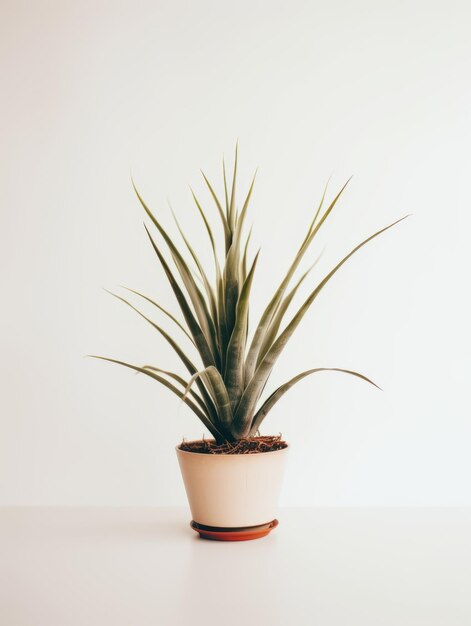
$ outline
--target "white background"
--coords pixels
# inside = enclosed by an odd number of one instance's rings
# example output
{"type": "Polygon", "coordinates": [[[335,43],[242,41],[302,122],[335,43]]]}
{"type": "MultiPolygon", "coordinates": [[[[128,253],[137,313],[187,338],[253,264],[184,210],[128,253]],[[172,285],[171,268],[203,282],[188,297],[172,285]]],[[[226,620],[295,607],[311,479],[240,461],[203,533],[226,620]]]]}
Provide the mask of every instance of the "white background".
{"type": "Polygon", "coordinates": [[[173,448],[183,437],[200,437],[203,429],[191,413],[158,384],[116,366],[83,358],[89,352],[171,367],[176,359],[151,328],[101,289],[130,285],[178,311],[145,237],[142,212],[131,190],[130,169],[152,208],[170,228],[169,198],[206,259],[207,243],[190,201],[189,182],[213,212],[199,177],[200,166],[219,184],[222,153],[230,160],[236,138],[240,139],[241,183],[247,186],[253,168],[261,166],[250,217],[254,224],[253,248],[263,245],[251,312],[256,318],[293,255],[327,179],[333,173],[331,194],[353,173],[352,183],[305,265],[326,247],[311,284],[363,237],[408,212],[414,216],[360,252],[323,291],[287,349],[270,381],[273,386],[309,366],[352,367],[370,376],[385,389],[382,393],[354,379],[326,373],[306,380],[284,398],[265,422],[265,432],[282,433],[293,446],[282,500],[285,505],[471,505],[469,284],[471,92],[469,84],[471,7],[468,2],[208,2],[2,2],[0,20],[1,106],[0,339],[1,366],[0,504],[184,504],[185,499],[173,448]]]}

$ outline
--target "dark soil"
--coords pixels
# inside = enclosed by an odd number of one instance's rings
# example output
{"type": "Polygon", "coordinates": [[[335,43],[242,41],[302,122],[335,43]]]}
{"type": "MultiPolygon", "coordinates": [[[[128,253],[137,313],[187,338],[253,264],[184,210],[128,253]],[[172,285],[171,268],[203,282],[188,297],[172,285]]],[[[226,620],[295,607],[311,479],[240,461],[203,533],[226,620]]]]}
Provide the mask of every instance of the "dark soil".
{"type": "Polygon", "coordinates": [[[184,441],[181,443],[179,448],[184,451],[202,454],[252,454],[269,452],[279,450],[286,448],[288,444],[282,439],[281,435],[277,436],[262,436],[242,439],[235,442],[226,442],[222,444],[218,444],[213,440],[201,440],[188,442],[184,441]]]}

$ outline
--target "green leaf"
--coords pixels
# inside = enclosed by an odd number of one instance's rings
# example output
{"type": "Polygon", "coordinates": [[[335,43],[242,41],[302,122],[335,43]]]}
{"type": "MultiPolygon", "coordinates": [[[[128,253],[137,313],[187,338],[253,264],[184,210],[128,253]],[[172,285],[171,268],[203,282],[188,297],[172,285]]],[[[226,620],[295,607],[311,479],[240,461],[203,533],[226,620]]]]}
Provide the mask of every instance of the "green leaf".
{"type": "Polygon", "coordinates": [[[220,270],[215,239],[210,225],[200,204],[196,196],[190,186],[191,192],[199,213],[203,221],[210,240],[211,245],[215,264],[216,274],[220,274],[220,270]]]}
{"type": "Polygon", "coordinates": [[[133,365],[123,361],[95,355],[88,355],[94,358],[118,364],[144,374],[157,381],[170,390],[187,404],[216,439],[220,441],[224,440],[223,435],[218,430],[215,425],[210,419],[207,414],[203,413],[188,397],[184,398],[182,392],[168,381],[164,378],[153,372],[144,368],[133,365]]]}
{"type": "Polygon", "coordinates": [[[226,255],[231,245],[232,237],[231,230],[219,200],[214,190],[205,174],[202,170],[201,173],[212,196],[218,210],[220,216],[224,231],[225,241],[226,255]]]}
{"type": "Polygon", "coordinates": [[[365,376],[357,372],[350,370],[338,368],[315,368],[304,371],[293,378],[276,389],[263,404],[253,418],[250,432],[250,436],[253,436],[258,431],[263,420],[271,409],[286,392],[298,382],[311,374],[324,371],[332,371],[344,373],[357,377],[371,384],[379,389],[381,389],[377,384],[365,376]]]}
{"type": "Polygon", "coordinates": [[[268,350],[276,339],[281,323],[291,303],[299,288],[307,276],[320,259],[321,255],[319,255],[313,265],[303,274],[295,285],[283,300],[279,304],[265,334],[259,353],[259,357],[257,363],[257,367],[263,359],[268,350]]]}
{"type": "Polygon", "coordinates": [[[238,403],[243,390],[244,374],[244,359],[247,331],[250,293],[254,274],[259,254],[257,253],[241,291],[237,306],[236,320],[227,351],[226,365],[224,379],[231,403],[232,410],[238,403]]]}
{"type": "MultiPolygon", "coordinates": [[[[176,381],[182,386],[184,390],[187,388],[188,382],[183,379],[182,377],[177,374],[167,370],[159,368],[155,366],[149,365],[142,365],[143,369],[149,370],[163,374],[171,378],[176,381]]],[[[198,403],[204,412],[208,415],[208,410],[203,400],[195,391],[191,390],[190,393],[192,396],[198,403]]]]}
{"type": "Polygon", "coordinates": [[[218,309],[218,325],[221,361],[221,372],[225,372],[225,364],[227,347],[230,337],[229,331],[227,325],[227,320],[225,302],[225,289],[224,278],[221,274],[217,279],[218,309]]]}
{"type": "MultiPolygon", "coordinates": [[[[326,184],[319,204],[316,212],[311,223],[306,236],[301,245],[300,250],[304,246],[307,241],[312,233],[315,225],[324,203],[327,190],[330,181],[329,177],[326,184]]],[[[348,180],[347,183],[348,185],[348,180]]]]}
{"type": "MultiPolygon", "coordinates": [[[[310,226],[306,237],[283,280],[263,313],[251,343],[246,360],[246,367],[245,382],[246,386],[253,377],[259,357],[260,349],[264,342],[265,335],[268,329],[274,314],[296,270],[304,255],[309,248],[315,236],[335,206],[338,200],[351,179],[348,179],[324,213],[318,223],[314,226],[319,212],[319,208],[316,213],[313,221],[310,226]]],[[[320,206],[324,203],[322,200],[320,206]]]]}
{"type": "Polygon", "coordinates": [[[229,204],[228,189],[226,172],[225,161],[223,157],[223,178],[224,186],[225,202],[226,216],[228,220],[229,218],[229,204]]]}
{"type": "Polygon", "coordinates": [[[144,226],[154,250],[157,255],[178,302],[201,357],[204,365],[207,366],[215,364],[215,358],[204,333],[196,320],[186,299],[163,256],[157,246],[146,226],[144,226]]]}
{"type": "MultiPolygon", "coordinates": [[[[159,332],[174,350],[189,372],[192,376],[197,371],[196,367],[177,343],[165,330],[155,323],[132,304],[124,298],[107,290],[106,291],[111,295],[127,305],[150,324],[153,328],[159,332]]],[[[208,413],[212,416],[216,414],[214,405],[203,384],[199,387],[204,399],[206,405],[208,409],[208,413]]]]}
{"type": "Polygon", "coordinates": [[[251,227],[247,236],[242,259],[241,268],[241,280],[242,284],[246,279],[247,275],[247,264],[248,248],[251,237],[252,231],[252,227],[251,227]]]}
{"type": "Polygon", "coordinates": [[[123,288],[130,292],[135,294],[144,299],[153,305],[160,310],[176,324],[184,333],[192,343],[194,345],[196,345],[192,337],[178,320],[170,313],[164,308],[156,302],[147,296],[133,289],[123,286],[123,288]]]}
{"type": "Polygon", "coordinates": [[[229,226],[232,232],[234,232],[236,225],[235,205],[236,191],[237,164],[238,162],[238,143],[236,143],[235,152],[234,167],[232,184],[231,193],[228,216],[229,226]]]}
{"type": "Polygon", "coordinates": [[[258,170],[256,170],[253,177],[242,209],[238,217],[234,235],[235,241],[234,251],[240,252],[240,243],[241,239],[242,231],[246,217],[247,211],[253,191],[256,178],[258,170]]]}
{"type": "Polygon", "coordinates": [[[231,334],[235,323],[237,303],[239,299],[240,287],[239,279],[241,238],[243,225],[256,177],[257,171],[254,176],[245,201],[243,208],[237,221],[235,233],[234,233],[231,247],[227,255],[224,269],[225,303],[226,325],[231,334]]]}
{"type": "MultiPolygon", "coordinates": [[[[145,211],[162,236],[170,251],[178,271],[182,279],[195,311],[201,329],[211,353],[216,349],[215,342],[216,338],[215,329],[205,301],[195,282],[192,274],[179,251],[164,229],[147,206],[133,182],[135,192],[139,200],[145,211]]],[[[158,248],[145,227],[154,248],[158,248]]],[[[214,353],[212,355],[212,364],[216,363],[214,353]]],[[[159,259],[164,257],[159,253],[159,259]]],[[[199,349],[201,347],[197,344],[199,349]]]]}
{"type": "Polygon", "coordinates": [[[222,427],[219,429],[232,435],[232,421],[233,415],[230,401],[226,387],[219,371],[215,367],[211,366],[199,372],[195,373],[187,385],[184,395],[188,393],[193,383],[199,378],[203,380],[208,390],[217,409],[219,421],[222,427]]]}
{"type": "Polygon", "coordinates": [[[239,436],[243,437],[248,434],[244,429],[247,417],[253,414],[257,402],[276,361],[302,319],[314,300],[330,279],[350,257],[370,241],[408,217],[408,215],[381,229],[360,243],[335,266],[318,285],[312,292],[287,326],[270,348],[265,357],[256,370],[254,375],[245,389],[234,416],[236,430],[239,432],[239,436]]]}
{"type": "MultiPolygon", "coordinates": [[[[211,331],[212,335],[216,334],[217,320],[218,315],[215,295],[205,271],[200,262],[196,253],[191,245],[177,219],[175,214],[172,209],[172,214],[178,229],[186,246],[195,262],[202,280],[209,301],[212,320],[211,331]]],[[[218,346],[216,341],[216,362],[218,366],[220,366],[220,362],[218,346]]]]}

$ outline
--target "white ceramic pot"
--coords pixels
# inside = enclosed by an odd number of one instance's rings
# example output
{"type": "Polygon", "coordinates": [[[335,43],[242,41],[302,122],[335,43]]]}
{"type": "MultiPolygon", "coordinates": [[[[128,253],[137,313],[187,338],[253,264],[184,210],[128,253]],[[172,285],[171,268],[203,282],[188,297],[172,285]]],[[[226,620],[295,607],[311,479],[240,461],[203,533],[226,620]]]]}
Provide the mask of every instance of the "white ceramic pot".
{"type": "Polygon", "coordinates": [[[253,454],[227,455],[205,454],[182,451],[177,446],[176,451],[193,519],[197,523],[207,526],[230,528],[237,528],[265,524],[275,519],[277,504],[282,482],[288,447],[280,450],[253,454]]]}

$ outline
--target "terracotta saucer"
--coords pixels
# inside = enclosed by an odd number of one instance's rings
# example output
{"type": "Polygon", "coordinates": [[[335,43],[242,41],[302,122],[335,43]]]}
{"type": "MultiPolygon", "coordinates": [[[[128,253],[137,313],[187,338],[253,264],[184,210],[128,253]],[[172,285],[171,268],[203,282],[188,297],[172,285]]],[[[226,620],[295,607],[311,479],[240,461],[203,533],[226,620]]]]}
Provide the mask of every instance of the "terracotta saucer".
{"type": "Polygon", "coordinates": [[[241,541],[257,539],[265,536],[269,534],[271,530],[275,529],[278,525],[278,520],[274,518],[274,520],[265,524],[255,526],[239,528],[222,528],[207,526],[191,521],[190,525],[192,529],[199,533],[201,538],[219,541],[241,541]]]}

